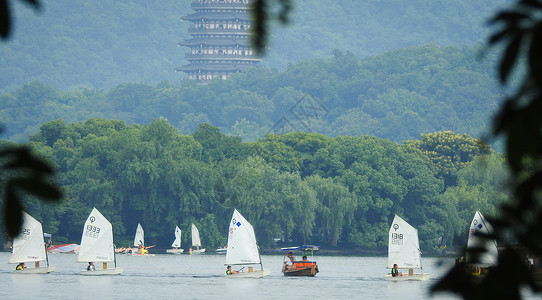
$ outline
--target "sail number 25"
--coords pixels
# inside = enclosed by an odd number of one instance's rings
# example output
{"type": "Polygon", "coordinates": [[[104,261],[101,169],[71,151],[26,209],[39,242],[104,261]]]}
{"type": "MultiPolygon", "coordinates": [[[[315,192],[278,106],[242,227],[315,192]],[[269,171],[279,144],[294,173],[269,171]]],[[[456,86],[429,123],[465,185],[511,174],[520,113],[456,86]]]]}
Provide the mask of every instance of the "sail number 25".
{"type": "Polygon", "coordinates": [[[92,225],[87,225],[86,228],[85,235],[94,238],[98,238],[100,232],[100,228],[92,225]]]}

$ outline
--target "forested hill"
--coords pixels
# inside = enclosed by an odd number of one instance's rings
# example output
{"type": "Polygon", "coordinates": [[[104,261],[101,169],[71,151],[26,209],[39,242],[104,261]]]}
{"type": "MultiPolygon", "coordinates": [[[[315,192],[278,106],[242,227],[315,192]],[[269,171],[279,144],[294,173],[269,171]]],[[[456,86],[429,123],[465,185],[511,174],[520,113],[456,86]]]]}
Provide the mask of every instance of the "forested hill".
{"type": "Polygon", "coordinates": [[[179,87],[166,83],[154,85],[133,83],[120,85],[107,90],[77,88],[63,91],[38,82],[28,84],[13,92],[0,95],[0,118],[6,126],[3,138],[25,142],[29,135],[37,132],[42,124],[60,118],[68,122],[82,121],[94,117],[123,120],[129,123],[146,124],[163,116],[183,134],[191,134],[202,123],[208,123],[221,129],[224,133],[240,136],[247,141],[253,141],[280,126],[281,120],[292,126],[291,131],[317,132],[328,136],[347,135],[370,135],[398,142],[419,138],[420,134],[448,130],[477,137],[487,131],[490,118],[498,106],[502,97],[494,75],[496,56],[489,55],[484,59],[478,59],[478,48],[439,47],[433,44],[395,50],[380,55],[360,58],[351,53],[335,52],[332,57],[311,59],[293,64],[283,71],[255,68],[231,77],[227,80],[213,80],[207,86],[188,82],[179,87]],[[308,111],[299,108],[310,104],[320,110],[310,123],[301,122],[308,111]],[[310,94],[317,100],[311,102],[310,94]]]}
{"type": "MultiPolygon", "coordinates": [[[[158,3],[141,0],[122,0],[106,2],[75,0],[42,1],[43,9],[37,14],[19,1],[14,1],[14,33],[10,41],[3,41],[0,50],[0,69],[4,75],[0,77],[0,91],[12,90],[26,83],[39,80],[50,86],[63,89],[81,86],[92,88],[110,88],[121,83],[140,83],[155,84],[164,80],[177,83],[181,74],[174,74],[174,68],[184,64],[184,54],[188,49],[177,48],[177,42],[187,38],[188,22],[181,22],[180,17],[191,13],[190,0],[165,0],[158,3]]],[[[295,2],[291,25],[287,27],[274,26],[268,53],[263,66],[283,68],[289,62],[330,55],[334,49],[351,52],[359,56],[379,54],[393,49],[431,43],[441,46],[471,46],[487,37],[488,29],[485,24],[488,18],[512,0],[446,1],[413,0],[409,1],[355,1],[308,0],[295,2]]]]}
{"type": "MultiPolygon", "coordinates": [[[[497,205],[509,198],[504,184],[507,174],[502,157],[471,137],[450,132],[431,133],[401,144],[369,136],[340,136],[333,138],[313,133],[271,134],[254,142],[244,142],[238,137],[224,135],[215,127],[203,123],[190,135],[182,135],[164,119],[156,120],[144,126],[138,124],[128,125],[118,120],[90,119],[84,122],[66,124],[63,120],[55,120],[42,125],[38,134],[31,136],[29,144],[39,155],[47,158],[56,167],[58,181],[65,192],[66,198],[57,205],[48,205],[28,197],[25,206],[30,214],[42,222],[46,232],[52,233],[56,244],[80,241],[83,224],[93,206],[97,208],[113,223],[116,245],[131,246],[137,224],[141,223],[145,230],[145,240],[161,249],[169,247],[175,226],[184,230],[182,245],[190,245],[189,223],[195,223],[200,230],[203,246],[211,250],[226,244],[227,230],[233,208],[238,209],[254,226],[260,246],[264,248],[309,243],[321,245],[382,251],[387,246],[389,225],[395,214],[399,214],[419,230],[421,247],[425,254],[440,253],[444,244],[462,249],[466,242],[469,224],[475,211],[480,209],[487,217],[495,214],[497,205]],[[285,239],[286,244],[274,244],[277,237],[285,239]]],[[[0,146],[14,144],[0,140],[0,146]]]]}

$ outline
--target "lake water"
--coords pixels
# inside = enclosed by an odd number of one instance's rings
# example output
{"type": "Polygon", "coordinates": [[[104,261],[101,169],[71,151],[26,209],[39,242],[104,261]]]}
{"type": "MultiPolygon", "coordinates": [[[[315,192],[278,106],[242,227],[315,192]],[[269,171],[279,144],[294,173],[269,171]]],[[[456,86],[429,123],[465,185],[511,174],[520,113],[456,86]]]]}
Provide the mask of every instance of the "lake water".
{"type": "Polygon", "coordinates": [[[225,255],[206,254],[202,255],[176,255],[160,254],[150,257],[126,255],[117,255],[117,265],[124,268],[123,274],[116,276],[82,276],[77,274],[85,268],[86,263],[76,263],[76,255],[64,254],[49,254],[50,263],[57,266],[56,271],[49,274],[13,274],[15,266],[7,263],[10,253],[2,252],[0,256],[0,275],[0,299],[34,299],[46,297],[50,299],[158,299],[172,298],[193,299],[341,299],[460,299],[454,295],[446,294],[428,295],[429,287],[439,279],[453,263],[453,258],[423,258],[424,272],[431,273],[431,280],[425,281],[390,282],[383,279],[388,270],[384,267],[387,259],[383,257],[323,256],[315,257],[319,265],[320,271],[315,277],[284,277],[280,271],[283,260],[283,255],[262,255],[263,267],[271,270],[270,276],[261,279],[229,278],[225,276],[225,255]]]}

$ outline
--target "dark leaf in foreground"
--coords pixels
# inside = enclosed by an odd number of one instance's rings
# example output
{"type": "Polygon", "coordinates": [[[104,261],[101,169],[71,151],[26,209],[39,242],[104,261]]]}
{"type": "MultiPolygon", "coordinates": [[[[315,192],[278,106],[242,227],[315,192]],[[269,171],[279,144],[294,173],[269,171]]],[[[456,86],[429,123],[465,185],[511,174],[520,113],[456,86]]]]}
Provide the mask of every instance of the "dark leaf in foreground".
{"type": "Polygon", "coordinates": [[[0,36],[1,38],[5,38],[9,37],[10,32],[11,28],[10,14],[6,0],[0,0],[0,36]]]}
{"type": "Polygon", "coordinates": [[[6,195],[4,210],[4,222],[7,234],[11,238],[16,237],[19,233],[21,229],[22,223],[22,212],[23,208],[21,204],[20,205],[20,200],[17,196],[12,186],[8,184],[6,195]]]}

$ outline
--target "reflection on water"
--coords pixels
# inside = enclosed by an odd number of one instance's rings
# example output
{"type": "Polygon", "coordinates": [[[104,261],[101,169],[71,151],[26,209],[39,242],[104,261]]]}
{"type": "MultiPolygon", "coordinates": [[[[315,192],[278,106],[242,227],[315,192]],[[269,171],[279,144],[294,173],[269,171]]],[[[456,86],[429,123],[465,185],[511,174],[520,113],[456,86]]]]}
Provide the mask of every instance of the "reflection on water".
{"type": "Polygon", "coordinates": [[[271,270],[271,275],[262,279],[238,278],[225,278],[225,256],[208,254],[195,256],[158,254],[152,257],[121,255],[117,256],[117,264],[125,269],[121,276],[82,276],[78,273],[85,268],[86,264],[76,263],[76,256],[64,254],[50,255],[49,261],[58,267],[54,273],[30,275],[13,274],[14,265],[7,264],[10,253],[0,253],[0,267],[0,278],[2,285],[0,292],[0,299],[34,299],[46,297],[56,299],[127,299],[134,298],[155,299],[170,298],[209,299],[227,298],[242,299],[305,299],[309,298],[322,299],[388,299],[392,298],[409,299],[460,299],[452,295],[438,294],[432,297],[428,294],[429,287],[440,279],[454,259],[423,258],[424,272],[431,273],[431,279],[427,281],[392,282],[384,280],[385,274],[390,270],[385,269],[386,257],[356,257],[322,256],[316,257],[321,272],[315,277],[284,277],[280,272],[283,260],[283,255],[270,255],[262,256],[264,267],[271,270]],[[437,266],[437,262],[442,262],[443,266],[437,266]]]}

